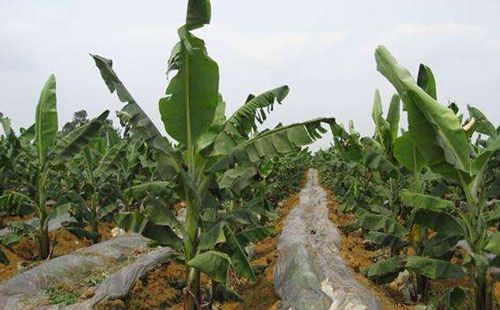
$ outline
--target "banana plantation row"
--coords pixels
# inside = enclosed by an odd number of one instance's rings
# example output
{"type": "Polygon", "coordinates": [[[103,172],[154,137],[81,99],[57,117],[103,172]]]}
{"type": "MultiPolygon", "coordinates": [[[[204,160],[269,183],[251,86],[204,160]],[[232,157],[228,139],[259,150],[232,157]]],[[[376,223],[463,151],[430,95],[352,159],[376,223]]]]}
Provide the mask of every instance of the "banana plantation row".
{"type": "MultiPolygon", "coordinates": [[[[499,277],[495,270],[500,267],[499,199],[500,191],[500,128],[493,125],[479,109],[469,106],[467,117],[453,104],[445,106],[438,103],[435,79],[430,68],[421,64],[416,81],[383,46],[374,52],[378,70],[395,88],[387,116],[383,116],[381,95],[376,91],[372,115],[375,125],[374,136],[360,137],[351,124],[347,130],[332,118],[320,118],[263,130],[259,128],[275,104],[281,104],[290,91],[286,85],[249,97],[233,115],[225,116],[225,101],[219,91],[218,64],[209,57],[203,41],[191,32],[210,22],[210,1],[189,0],[186,23],[178,31],[180,41],[173,48],[168,64],[170,79],[163,98],[159,99],[159,114],[169,137],[164,136],[136,101],[114,71],[112,61],[96,54],[92,56],[106,86],[125,105],[117,114],[122,128],[114,128],[107,111],[88,121],[84,112],[75,113],[75,119],[59,130],[56,100],[56,78],[50,76],[41,92],[33,125],[16,133],[11,127],[9,118],[1,116],[4,133],[0,138],[0,206],[3,217],[33,213],[36,221],[1,223],[10,226],[10,233],[1,237],[1,244],[7,249],[24,238],[35,238],[38,246],[38,259],[50,258],[54,247],[49,237],[49,221],[68,212],[73,220],[64,223],[64,228],[78,237],[100,242],[99,224],[112,221],[125,230],[139,233],[152,240],[152,246],[168,246],[176,251],[176,259],[185,266],[184,302],[186,309],[200,309],[211,302],[200,280],[202,273],[212,279],[210,293],[219,287],[231,293],[234,277],[255,281],[256,275],[246,247],[275,233],[268,223],[276,217],[276,204],[289,193],[297,191],[306,168],[312,164],[319,169],[323,184],[334,192],[343,205],[338,212],[354,214],[356,220],[342,229],[347,233],[357,231],[377,249],[387,249],[375,264],[362,272],[380,286],[390,282],[406,269],[413,283],[410,304],[426,304],[428,309],[469,305],[479,310],[495,308],[493,288],[499,277]],[[319,139],[329,126],[334,138],[331,148],[312,155],[303,147],[319,139]],[[441,295],[431,289],[434,282],[456,280],[441,295]],[[174,209],[185,205],[185,216],[177,217],[174,209]],[[408,128],[400,129],[400,120],[406,114],[408,128]]],[[[5,265],[9,263],[6,254],[0,250],[0,258],[5,265]]]]}

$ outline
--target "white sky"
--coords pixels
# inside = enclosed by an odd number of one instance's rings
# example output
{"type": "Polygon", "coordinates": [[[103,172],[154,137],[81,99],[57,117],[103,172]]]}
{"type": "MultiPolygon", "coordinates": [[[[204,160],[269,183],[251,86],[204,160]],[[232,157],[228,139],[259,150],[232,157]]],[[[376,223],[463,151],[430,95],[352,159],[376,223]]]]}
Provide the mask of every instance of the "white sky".
{"type": "MultiPolygon", "coordinates": [[[[279,122],[290,123],[320,116],[332,116],[344,124],[351,118],[363,134],[372,134],[371,108],[374,89],[380,88],[386,108],[393,89],[376,70],[373,52],[376,45],[383,44],[415,75],[420,61],[433,68],[438,84],[438,96],[442,102],[455,101],[461,106],[472,104],[484,111],[495,124],[499,124],[500,54],[500,1],[490,0],[466,1],[462,0],[379,0],[375,1],[291,0],[212,0],[212,23],[196,33],[206,41],[209,53],[219,64],[221,75],[221,91],[231,112],[241,105],[249,93],[256,94],[283,84],[289,85],[292,89],[283,106],[277,107],[266,124],[271,127],[279,122]]],[[[0,111],[12,118],[13,127],[27,127],[33,123],[35,108],[42,85],[51,72],[57,74],[59,126],[70,120],[75,110],[86,109],[92,117],[106,109],[119,110],[121,105],[116,97],[110,95],[88,53],[96,53],[114,60],[114,68],[130,91],[158,126],[162,128],[157,104],[167,84],[164,72],[171,47],[177,42],[177,29],[184,21],[186,0],[149,0],[145,1],[115,0],[58,1],[54,0],[0,0],[0,111]]],[[[318,145],[328,145],[331,140],[327,136],[318,145]]]]}

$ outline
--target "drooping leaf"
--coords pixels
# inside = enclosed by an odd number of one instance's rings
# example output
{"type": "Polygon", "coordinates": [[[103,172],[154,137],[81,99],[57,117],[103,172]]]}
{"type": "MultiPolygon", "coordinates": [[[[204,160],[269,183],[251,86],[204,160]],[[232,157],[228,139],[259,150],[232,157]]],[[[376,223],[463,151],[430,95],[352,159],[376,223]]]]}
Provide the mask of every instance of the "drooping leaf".
{"type": "Polygon", "coordinates": [[[170,226],[158,225],[154,224],[150,221],[146,221],[145,225],[139,233],[145,237],[153,240],[160,245],[164,246],[168,246],[179,252],[181,252],[183,248],[183,242],[170,226]]]}
{"type": "MultiPolygon", "coordinates": [[[[139,233],[145,237],[150,239],[163,246],[168,246],[182,253],[183,245],[182,241],[170,226],[160,225],[154,224],[151,220],[146,219],[144,215],[138,212],[124,212],[118,214],[116,217],[117,226],[128,231],[139,233]]],[[[164,218],[156,217],[153,220],[164,220],[164,218]]],[[[153,217],[152,213],[150,209],[150,215],[153,217]]]]}
{"type": "Polygon", "coordinates": [[[144,216],[137,211],[135,212],[123,212],[116,215],[115,219],[118,227],[128,231],[131,231],[139,233],[141,231],[145,224],[145,220],[144,216]]]}
{"type": "Polygon", "coordinates": [[[195,268],[206,274],[207,276],[216,281],[222,283],[227,283],[229,269],[231,262],[231,260],[228,255],[217,251],[208,251],[195,256],[194,258],[187,262],[188,266],[195,268]]]}
{"type": "Polygon", "coordinates": [[[435,212],[428,209],[419,208],[415,213],[413,217],[413,222],[427,228],[431,229],[439,234],[450,237],[464,237],[464,229],[457,220],[451,215],[447,212],[443,212],[441,211],[435,212]]]}
{"type": "Polygon", "coordinates": [[[81,149],[87,145],[90,141],[99,131],[104,122],[108,116],[109,111],[107,110],[96,118],[90,121],[89,123],[75,129],[69,133],[64,137],[58,141],[55,149],[56,157],[56,162],[62,162],[67,159],[79,153],[80,153],[81,149]]]}
{"type": "Polygon", "coordinates": [[[236,237],[234,233],[229,225],[224,225],[224,232],[227,239],[226,243],[222,247],[223,251],[229,255],[230,255],[232,264],[235,270],[237,275],[241,277],[246,277],[250,283],[255,283],[256,279],[256,276],[252,267],[249,261],[246,253],[236,237]]]}
{"type": "Polygon", "coordinates": [[[247,208],[240,208],[232,210],[228,213],[221,215],[221,217],[225,219],[227,222],[231,223],[235,223],[245,225],[257,225],[259,224],[259,220],[255,212],[247,208]]]}
{"type": "Polygon", "coordinates": [[[405,262],[404,258],[399,256],[395,256],[385,260],[378,262],[363,270],[363,274],[372,280],[378,283],[383,284],[388,283],[395,279],[403,268],[405,262]]]}
{"type": "Polygon", "coordinates": [[[387,247],[392,246],[400,247],[405,245],[409,242],[406,242],[399,236],[383,232],[373,231],[369,231],[365,239],[369,241],[371,241],[381,246],[387,247]]]}
{"type": "Polygon", "coordinates": [[[168,181],[154,181],[132,186],[124,190],[125,197],[129,198],[133,198],[139,200],[144,199],[147,195],[151,195],[153,197],[168,197],[172,195],[172,190],[173,184],[168,181]]]}
{"type": "Polygon", "coordinates": [[[235,168],[227,170],[223,173],[218,183],[221,189],[226,189],[224,188],[230,189],[234,192],[238,194],[252,183],[254,177],[257,173],[257,170],[252,166],[236,166],[235,168]]]}
{"type": "Polygon", "coordinates": [[[403,101],[408,115],[409,129],[414,137],[421,154],[430,168],[446,177],[458,178],[455,168],[469,173],[471,168],[470,153],[471,149],[458,118],[451,110],[440,104],[417,85],[409,72],[397,63],[393,56],[383,47],[378,47],[375,54],[377,64],[377,68],[395,87],[403,101]]]}
{"type": "Polygon", "coordinates": [[[456,279],[461,278],[465,276],[465,274],[460,266],[453,264],[443,260],[436,259],[419,256],[409,256],[406,263],[405,267],[413,271],[418,273],[431,279],[456,279]]]}
{"type": "Polygon", "coordinates": [[[416,208],[420,208],[430,210],[436,212],[445,212],[451,210],[455,204],[453,202],[429,195],[417,193],[413,193],[407,190],[403,190],[400,194],[402,201],[407,205],[416,208]]]}
{"type": "Polygon", "coordinates": [[[213,250],[219,244],[226,242],[226,237],[224,231],[224,227],[227,223],[224,221],[220,221],[214,225],[202,235],[199,246],[200,250],[213,250]]]}
{"type": "Polygon", "coordinates": [[[247,141],[234,148],[228,153],[221,157],[209,170],[216,171],[231,169],[237,163],[254,163],[263,159],[270,159],[276,156],[287,153],[309,144],[320,138],[322,134],[326,131],[321,125],[324,123],[330,124],[334,122],[334,118],[320,118],[312,120],[264,131],[247,141]]]}
{"type": "Polygon", "coordinates": [[[38,104],[36,108],[35,134],[35,138],[40,166],[44,166],[48,153],[52,148],[56,140],[56,136],[58,129],[58,118],[56,102],[56,80],[54,75],[50,75],[42,90],[38,104]]]}
{"type": "Polygon", "coordinates": [[[270,236],[275,232],[273,228],[269,227],[268,227],[259,226],[244,230],[236,234],[235,235],[235,236],[241,245],[245,246],[250,243],[252,242],[256,242],[264,239],[265,238],[270,236]]]}
{"type": "Polygon", "coordinates": [[[100,234],[98,233],[86,230],[84,228],[78,227],[74,227],[68,226],[70,227],[65,227],[65,229],[78,238],[81,239],[85,238],[89,240],[97,240],[100,238],[100,234]]]}
{"type": "Polygon", "coordinates": [[[112,60],[96,55],[91,55],[95,62],[105,83],[112,94],[115,90],[120,101],[128,103],[122,109],[119,114],[121,120],[126,120],[127,126],[133,128],[135,135],[144,140],[153,148],[157,151],[156,154],[158,162],[160,173],[166,177],[169,178],[176,174],[180,169],[173,151],[172,147],[167,139],[163,137],[158,129],[131,95],[112,68],[113,64],[112,60]]]}
{"type": "Polygon", "coordinates": [[[147,203],[144,211],[145,217],[154,224],[162,226],[168,226],[184,234],[185,232],[184,228],[180,222],[176,218],[171,209],[166,207],[158,200],[152,200],[147,203]]]}
{"type": "Polygon", "coordinates": [[[214,155],[219,155],[228,153],[231,149],[235,147],[247,138],[249,133],[253,130],[256,131],[257,129],[255,121],[262,123],[266,118],[266,112],[272,111],[275,102],[281,104],[282,102],[289,92],[289,88],[285,85],[268,91],[250,99],[231,116],[224,124],[222,129],[217,135],[215,139],[214,151],[214,155]]]}
{"type": "MultiPolygon", "coordinates": [[[[452,253],[454,250],[455,246],[462,236],[458,235],[449,235],[438,233],[431,237],[426,244],[424,249],[422,255],[431,257],[436,258],[440,258],[452,253]]],[[[442,224],[444,227],[445,223],[442,224]]]]}
{"type": "Polygon", "coordinates": [[[365,228],[365,229],[377,231],[382,231],[393,234],[397,236],[402,236],[408,233],[407,229],[398,222],[392,218],[388,216],[382,215],[367,212],[359,216],[358,221],[359,225],[365,228]]]}

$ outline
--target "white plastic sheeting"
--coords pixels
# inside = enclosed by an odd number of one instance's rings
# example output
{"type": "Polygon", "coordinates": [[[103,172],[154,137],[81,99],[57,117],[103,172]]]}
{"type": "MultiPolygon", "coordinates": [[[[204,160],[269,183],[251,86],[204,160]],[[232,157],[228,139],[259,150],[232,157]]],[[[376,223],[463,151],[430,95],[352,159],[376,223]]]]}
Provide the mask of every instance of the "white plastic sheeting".
{"type": "Polygon", "coordinates": [[[279,256],[275,271],[275,291],[281,299],[280,309],[289,310],[289,309],[298,310],[313,309],[317,310],[328,309],[371,310],[382,309],[381,305],[375,296],[355,280],[340,254],[341,236],[338,229],[329,221],[327,203],[327,194],[319,184],[316,170],[310,169],[307,176],[307,182],[300,194],[300,203],[288,214],[278,245],[279,256]]]}
{"type": "Polygon", "coordinates": [[[167,262],[174,251],[169,248],[159,248],[153,249],[147,248],[148,239],[136,234],[117,237],[74,252],[70,254],[52,259],[30,270],[23,272],[0,285],[0,310],[25,309],[62,309],[63,307],[55,305],[48,305],[47,301],[46,290],[59,285],[79,285],[98,271],[106,273],[106,279],[95,287],[95,292],[91,299],[79,301],[76,305],[66,307],[70,309],[92,309],[93,305],[106,298],[113,299],[124,297],[132,287],[136,279],[140,278],[149,270],[160,264],[167,262]]]}

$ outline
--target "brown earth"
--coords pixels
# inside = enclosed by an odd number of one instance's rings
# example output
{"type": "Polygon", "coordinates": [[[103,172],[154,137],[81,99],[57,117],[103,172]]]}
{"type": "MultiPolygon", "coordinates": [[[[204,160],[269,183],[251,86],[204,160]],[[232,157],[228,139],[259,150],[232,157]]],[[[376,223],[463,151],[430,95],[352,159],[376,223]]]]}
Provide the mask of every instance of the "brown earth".
{"type": "MultiPolygon", "coordinates": [[[[36,240],[30,237],[26,237],[9,248],[0,245],[0,249],[4,251],[10,261],[9,265],[5,266],[0,264],[0,283],[10,278],[19,272],[20,272],[38,265],[41,261],[37,260],[37,250],[38,246],[36,240]]],[[[52,244],[52,250],[51,257],[58,257],[72,252],[78,249],[90,246],[92,242],[86,239],[79,239],[62,227],[49,233],[52,244]]],[[[115,224],[110,222],[100,223],[99,231],[102,236],[102,240],[108,240],[111,236],[111,229],[115,227],[115,224]]]]}

